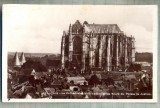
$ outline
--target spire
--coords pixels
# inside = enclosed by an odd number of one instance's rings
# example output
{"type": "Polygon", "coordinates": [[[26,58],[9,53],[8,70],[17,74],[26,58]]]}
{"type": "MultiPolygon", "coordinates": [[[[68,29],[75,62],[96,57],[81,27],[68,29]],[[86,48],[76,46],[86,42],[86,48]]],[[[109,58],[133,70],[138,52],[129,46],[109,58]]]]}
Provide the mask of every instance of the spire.
{"type": "Polygon", "coordinates": [[[16,67],[20,66],[20,63],[18,53],[16,51],[13,61],[13,65],[16,67]]]}
{"type": "Polygon", "coordinates": [[[69,29],[69,33],[72,33],[72,25],[70,23],[69,29]]]}
{"type": "Polygon", "coordinates": [[[20,58],[21,64],[22,66],[26,61],[23,51],[20,58]]]}

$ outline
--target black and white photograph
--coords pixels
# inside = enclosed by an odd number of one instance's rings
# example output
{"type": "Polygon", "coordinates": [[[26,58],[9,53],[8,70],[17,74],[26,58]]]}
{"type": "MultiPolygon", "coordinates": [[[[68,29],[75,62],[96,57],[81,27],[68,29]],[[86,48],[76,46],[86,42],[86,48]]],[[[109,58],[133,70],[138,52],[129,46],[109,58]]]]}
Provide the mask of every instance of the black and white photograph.
{"type": "Polygon", "coordinates": [[[157,6],[153,5],[41,5],[7,4],[3,6],[3,37],[2,48],[3,52],[2,73],[2,98],[4,102],[156,102],[157,100],[157,28],[157,6]]]}

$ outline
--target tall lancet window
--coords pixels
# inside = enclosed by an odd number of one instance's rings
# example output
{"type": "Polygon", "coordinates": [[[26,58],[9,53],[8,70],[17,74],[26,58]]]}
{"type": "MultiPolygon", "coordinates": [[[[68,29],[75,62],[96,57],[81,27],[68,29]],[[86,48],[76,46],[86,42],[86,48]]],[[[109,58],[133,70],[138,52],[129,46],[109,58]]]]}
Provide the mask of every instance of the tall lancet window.
{"type": "Polygon", "coordinates": [[[77,36],[76,35],[73,39],[73,60],[72,60],[74,64],[79,66],[80,65],[81,65],[82,51],[82,41],[81,37],[77,36]]]}

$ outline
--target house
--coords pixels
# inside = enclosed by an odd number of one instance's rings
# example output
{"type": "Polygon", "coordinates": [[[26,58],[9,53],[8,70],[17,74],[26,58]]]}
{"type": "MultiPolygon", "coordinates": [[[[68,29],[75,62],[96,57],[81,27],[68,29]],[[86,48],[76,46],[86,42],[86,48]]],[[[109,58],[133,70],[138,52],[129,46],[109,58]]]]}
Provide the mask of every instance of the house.
{"type": "Polygon", "coordinates": [[[68,83],[71,83],[72,80],[75,85],[77,84],[84,85],[84,83],[85,81],[87,86],[88,84],[88,83],[85,79],[84,77],[66,77],[68,83]]]}

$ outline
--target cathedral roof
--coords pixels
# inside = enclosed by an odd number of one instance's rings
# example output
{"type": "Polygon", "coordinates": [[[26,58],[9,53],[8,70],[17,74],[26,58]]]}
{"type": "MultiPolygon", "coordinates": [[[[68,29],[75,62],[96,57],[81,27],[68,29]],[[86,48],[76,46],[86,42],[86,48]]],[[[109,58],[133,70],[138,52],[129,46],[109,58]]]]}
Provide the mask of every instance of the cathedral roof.
{"type": "Polygon", "coordinates": [[[85,31],[88,32],[101,33],[123,33],[120,29],[117,24],[85,24],[85,31]]]}

